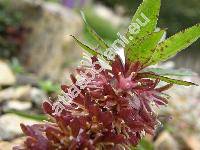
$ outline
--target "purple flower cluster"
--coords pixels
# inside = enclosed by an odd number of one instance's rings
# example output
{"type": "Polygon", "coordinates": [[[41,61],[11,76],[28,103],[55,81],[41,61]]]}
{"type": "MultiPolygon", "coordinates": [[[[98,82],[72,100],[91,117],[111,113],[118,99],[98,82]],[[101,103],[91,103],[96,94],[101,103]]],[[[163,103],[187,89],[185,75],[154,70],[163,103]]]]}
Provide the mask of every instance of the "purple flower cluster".
{"type": "MultiPolygon", "coordinates": [[[[43,108],[46,113],[51,116],[52,120],[51,122],[47,122],[43,124],[39,124],[28,126],[21,124],[22,131],[28,136],[23,146],[13,148],[16,150],[67,150],[65,149],[73,150],[84,149],[93,150],[98,149],[113,150],[128,149],[137,145],[145,133],[153,135],[158,122],[157,117],[152,108],[152,105],[158,106],[167,104],[167,100],[164,95],[166,95],[162,92],[171,87],[171,83],[162,87],[158,87],[159,79],[150,79],[144,76],[148,73],[143,71],[143,65],[139,62],[132,63],[127,61],[125,65],[122,62],[118,55],[111,64],[112,70],[106,69],[99,74],[95,75],[95,78],[89,83],[85,89],[82,89],[80,94],[76,98],[65,103],[65,108],[59,116],[53,113],[54,112],[52,108],[53,102],[43,102],[43,108]]],[[[92,57],[92,62],[95,66],[97,70],[101,67],[97,61],[99,60],[95,57],[92,57]]],[[[94,68],[85,67],[77,69],[77,73],[87,71],[94,68]]],[[[70,86],[62,85],[61,87],[64,92],[67,92],[70,86]]],[[[73,85],[77,80],[75,76],[71,74],[71,78],[73,85]]]]}

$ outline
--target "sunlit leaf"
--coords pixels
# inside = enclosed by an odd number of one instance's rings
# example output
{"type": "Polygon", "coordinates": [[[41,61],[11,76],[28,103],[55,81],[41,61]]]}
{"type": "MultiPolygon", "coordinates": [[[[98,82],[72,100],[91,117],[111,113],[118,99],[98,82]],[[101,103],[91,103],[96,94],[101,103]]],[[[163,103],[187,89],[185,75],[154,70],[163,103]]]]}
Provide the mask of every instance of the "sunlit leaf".
{"type": "Polygon", "coordinates": [[[132,37],[133,38],[131,42],[134,43],[135,43],[136,40],[141,38],[151,33],[155,30],[157,23],[160,7],[161,2],[159,1],[161,0],[143,0],[143,3],[140,5],[132,19],[131,23],[139,23],[138,21],[144,22],[144,18],[140,16],[142,15],[140,14],[144,14],[149,20],[149,22],[144,26],[140,26],[140,32],[138,34],[134,34],[134,35],[129,32],[127,34],[128,39],[131,35],[132,37]]]}
{"type": "Polygon", "coordinates": [[[142,73],[138,76],[143,77],[156,79],[160,79],[162,81],[169,83],[180,85],[189,86],[194,85],[199,86],[197,84],[190,82],[176,79],[172,79],[167,77],[162,76],[150,73],[142,73]]]}
{"type": "Polygon", "coordinates": [[[150,34],[140,40],[138,40],[137,44],[129,45],[128,44],[126,48],[125,46],[126,57],[127,56],[129,61],[134,62],[139,61],[143,64],[144,64],[149,61],[153,53],[152,49],[156,47],[158,43],[163,36],[165,32],[166,31],[162,30],[161,31],[150,34]]]}
{"type": "Polygon", "coordinates": [[[145,71],[143,72],[152,72],[159,75],[172,76],[191,76],[196,75],[192,72],[187,70],[181,70],[169,69],[155,68],[148,68],[143,70],[145,71]]]}
{"type": "Polygon", "coordinates": [[[167,60],[168,59],[175,55],[177,53],[186,48],[194,42],[200,37],[200,24],[198,24],[194,26],[176,34],[158,45],[154,50],[154,54],[153,54],[151,59],[146,65],[146,66],[158,63],[158,62],[167,60]]]}

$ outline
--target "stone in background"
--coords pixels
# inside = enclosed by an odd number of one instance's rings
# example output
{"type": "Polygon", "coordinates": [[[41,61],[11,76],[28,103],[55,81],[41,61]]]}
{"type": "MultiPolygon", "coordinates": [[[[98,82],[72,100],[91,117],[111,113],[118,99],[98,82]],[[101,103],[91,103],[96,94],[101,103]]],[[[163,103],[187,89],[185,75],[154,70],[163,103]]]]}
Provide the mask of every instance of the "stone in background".
{"type": "Polygon", "coordinates": [[[21,11],[24,15],[23,21],[23,25],[29,29],[29,33],[27,34],[26,39],[23,45],[21,50],[18,55],[20,60],[28,72],[34,73],[41,78],[46,78],[54,80],[57,80],[64,64],[72,61],[75,62],[79,58],[80,54],[79,48],[75,47],[75,43],[69,35],[75,35],[81,32],[82,28],[82,21],[80,17],[75,13],[71,10],[64,7],[58,4],[36,0],[10,0],[10,8],[13,12],[17,11],[21,11]]]}
{"type": "Polygon", "coordinates": [[[16,79],[12,71],[9,67],[7,63],[1,60],[0,61],[0,86],[11,85],[15,84],[16,80],[16,79]]]}

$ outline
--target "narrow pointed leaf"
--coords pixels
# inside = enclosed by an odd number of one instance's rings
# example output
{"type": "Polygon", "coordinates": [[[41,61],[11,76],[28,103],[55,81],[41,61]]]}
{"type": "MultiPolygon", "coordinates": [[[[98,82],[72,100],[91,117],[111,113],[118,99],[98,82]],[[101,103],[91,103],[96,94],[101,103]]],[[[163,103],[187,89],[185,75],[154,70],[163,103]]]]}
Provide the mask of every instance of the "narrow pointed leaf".
{"type": "Polygon", "coordinates": [[[131,45],[127,45],[127,47],[125,47],[125,52],[127,57],[129,61],[134,62],[139,61],[143,64],[144,64],[149,61],[153,53],[152,49],[156,47],[158,43],[161,39],[166,31],[162,30],[161,31],[150,34],[143,38],[135,44],[131,45]]]}
{"type": "Polygon", "coordinates": [[[143,70],[145,71],[143,72],[152,72],[159,75],[170,76],[192,76],[196,74],[192,72],[187,70],[179,70],[169,69],[155,68],[148,68],[143,70]]]}
{"type": "Polygon", "coordinates": [[[6,111],[6,113],[10,113],[15,114],[22,117],[33,120],[40,121],[48,120],[48,117],[45,115],[31,114],[26,113],[26,112],[15,110],[8,110],[10,111],[6,111]]]}
{"type": "Polygon", "coordinates": [[[151,59],[146,65],[146,66],[150,65],[155,64],[161,61],[164,61],[170,58],[182,50],[186,48],[192,44],[194,42],[200,37],[200,24],[198,24],[194,26],[176,34],[158,45],[154,50],[154,53],[151,59]]]}
{"type": "Polygon", "coordinates": [[[77,43],[85,50],[89,53],[94,56],[100,56],[106,60],[106,61],[110,62],[110,60],[102,54],[100,53],[99,53],[88,46],[84,44],[80,41],[74,36],[72,36],[77,43]]]}
{"type": "Polygon", "coordinates": [[[88,46],[79,41],[75,36],[72,36],[74,39],[81,47],[92,55],[94,56],[98,56],[96,55],[100,54],[88,46]]]}
{"type": "Polygon", "coordinates": [[[141,38],[145,36],[154,31],[156,27],[161,4],[160,0],[143,0],[143,3],[140,5],[132,19],[131,23],[136,23],[140,25],[140,31],[140,32],[136,34],[132,34],[131,32],[129,32],[127,34],[128,39],[131,35],[133,38],[132,42],[134,42],[136,39],[141,38]],[[145,21],[146,19],[141,15],[144,14],[148,19],[148,23],[146,25],[142,26],[141,26],[139,22],[140,20],[142,23],[146,23],[145,21]]]}
{"type": "Polygon", "coordinates": [[[169,83],[180,85],[189,86],[194,85],[198,86],[198,85],[194,83],[181,80],[173,79],[166,77],[150,73],[143,73],[139,75],[142,77],[151,78],[156,79],[160,79],[162,81],[169,83]]]}
{"type": "Polygon", "coordinates": [[[103,49],[104,50],[105,50],[110,47],[106,44],[106,43],[95,31],[87,22],[85,16],[83,12],[81,12],[82,17],[88,31],[91,35],[96,41],[103,49]]]}

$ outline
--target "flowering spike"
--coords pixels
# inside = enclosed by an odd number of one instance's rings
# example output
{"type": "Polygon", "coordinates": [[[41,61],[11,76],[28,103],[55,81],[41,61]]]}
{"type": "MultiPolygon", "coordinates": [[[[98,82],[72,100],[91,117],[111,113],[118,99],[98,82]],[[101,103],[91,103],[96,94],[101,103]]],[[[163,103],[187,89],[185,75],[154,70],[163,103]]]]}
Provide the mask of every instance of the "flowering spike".
{"type": "MultiPolygon", "coordinates": [[[[81,92],[78,96],[71,101],[65,102],[62,103],[65,109],[60,116],[53,114],[53,103],[49,102],[44,102],[43,105],[44,112],[52,116],[55,120],[55,122],[30,126],[23,125],[21,126],[25,134],[29,136],[23,146],[30,149],[30,150],[39,149],[41,144],[44,150],[48,150],[49,147],[56,149],[82,149],[86,148],[92,150],[96,148],[116,149],[120,149],[120,145],[124,145],[126,147],[136,146],[146,132],[148,134],[153,134],[156,126],[158,122],[156,114],[152,110],[151,104],[154,103],[158,106],[167,104],[167,100],[162,93],[169,86],[158,87],[159,79],[154,80],[139,76],[141,69],[138,62],[130,64],[128,69],[126,70],[121,60],[116,57],[112,64],[112,70],[116,71],[108,73],[108,70],[103,70],[100,74],[101,77],[96,76],[81,92]],[[44,140],[42,144],[40,138],[44,140]],[[128,74],[130,76],[123,76],[128,74]],[[127,73],[131,70],[131,73],[127,73]]],[[[64,93],[67,93],[69,86],[63,84],[61,87],[64,93]]],[[[98,57],[91,57],[93,64],[98,61],[98,57]]],[[[72,82],[75,83],[77,80],[74,75],[71,75],[72,82]]],[[[83,68],[83,71],[93,70],[95,68],[83,68]]]]}
{"type": "MultiPolygon", "coordinates": [[[[14,150],[72,150],[83,149],[94,150],[98,149],[107,150],[113,150],[130,149],[138,144],[145,134],[154,134],[156,127],[159,123],[158,118],[152,107],[154,105],[159,107],[168,103],[168,97],[164,92],[170,88],[173,84],[185,85],[186,86],[195,85],[194,83],[173,79],[151,72],[145,71],[145,67],[170,57],[178,51],[188,46],[193,42],[198,39],[200,31],[200,26],[197,25],[187,30],[174,36],[163,42],[159,43],[158,42],[162,32],[154,33],[157,22],[157,16],[159,12],[160,4],[160,0],[144,0],[137,11],[132,21],[136,25],[135,21],[140,24],[145,25],[137,18],[141,16],[149,23],[143,27],[138,35],[132,35],[128,31],[127,36],[130,36],[134,39],[127,44],[124,49],[126,55],[126,59],[121,59],[117,54],[112,60],[94,50],[82,43],[77,38],[73,37],[78,44],[92,55],[91,60],[91,66],[83,66],[77,69],[77,76],[71,74],[72,85],[61,85],[62,95],[58,97],[58,101],[45,101],[43,104],[43,109],[45,113],[51,116],[52,121],[41,124],[37,124],[30,126],[22,124],[21,127],[23,131],[27,136],[26,140],[22,146],[15,147],[14,150]],[[99,60],[98,55],[109,62],[111,69],[104,69],[99,60]],[[159,85],[160,81],[170,83],[161,87],[159,85]],[[138,55],[132,55],[132,50],[137,51],[138,55]],[[153,52],[149,59],[149,51],[153,52]],[[131,45],[135,46],[131,50],[131,45]],[[121,61],[126,60],[126,62],[121,61]]],[[[102,47],[107,47],[95,32],[88,26],[89,30],[102,47]]]]}

